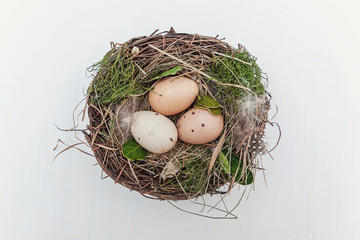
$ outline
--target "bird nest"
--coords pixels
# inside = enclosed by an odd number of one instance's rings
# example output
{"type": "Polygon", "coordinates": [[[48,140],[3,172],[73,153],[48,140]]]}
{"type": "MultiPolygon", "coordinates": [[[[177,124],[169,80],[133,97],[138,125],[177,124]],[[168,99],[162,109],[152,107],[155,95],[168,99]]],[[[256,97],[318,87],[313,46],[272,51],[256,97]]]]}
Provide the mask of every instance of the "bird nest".
{"type": "Polygon", "coordinates": [[[262,168],[260,163],[261,155],[268,152],[263,140],[265,127],[268,122],[268,114],[271,98],[267,91],[267,78],[256,62],[256,58],[241,45],[235,48],[217,37],[202,36],[197,34],[177,33],[172,30],[160,33],[155,32],[149,36],[136,37],[122,44],[111,44],[111,49],[102,60],[87,69],[94,76],[87,92],[87,106],[89,122],[85,136],[102,170],[116,182],[147,197],[165,200],[180,200],[191,199],[207,194],[227,194],[236,184],[245,185],[253,184],[257,171],[262,168]],[[212,106],[201,105],[200,108],[208,110],[213,114],[223,116],[223,127],[221,133],[216,139],[204,144],[192,144],[178,140],[172,149],[164,153],[150,153],[137,144],[131,132],[132,116],[139,111],[154,111],[149,103],[149,93],[154,90],[155,83],[164,78],[181,76],[193,80],[198,86],[199,95],[194,103],[182,112],[168,117],[175,125],[184,114],[195,107],[204,96],[217,103],[216,109],[212,106]],[[134,151],[130,154],[127,147],[134,151]]]}

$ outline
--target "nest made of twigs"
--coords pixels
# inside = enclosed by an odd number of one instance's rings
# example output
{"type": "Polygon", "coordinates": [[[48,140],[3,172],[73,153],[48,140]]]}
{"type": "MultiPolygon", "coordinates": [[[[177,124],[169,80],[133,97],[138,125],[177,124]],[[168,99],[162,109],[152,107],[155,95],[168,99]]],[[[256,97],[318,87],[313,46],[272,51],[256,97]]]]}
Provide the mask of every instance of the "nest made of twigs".
{"type": "MultiPolygon", "coordinates": [[[[226,193],[237,183],[247,184],[250,170],[254,176],[259,167],[259,156],[267,151],[263,139],[270,103],[270,98],[266,91],[267,78],[256,63],[256,59],[241,44],[236,49],[220,39],[196,34],[178,33],[171,31],[134,38],[122,44],[113,44],[111,49],[102,60],[89,68],[94,78],[88,89],[87,100],[89,119],[88,131],[85,136],[92,149],[99,164],[105,173],[118,183],[145,196],[159,199],[174,200],[190,199],[207,193],[211,194],[226,193]],[[221,104],[224,121],[224,131],[217,140],[205,145],[192,145],[179,141],[171,151],[163,154],[148,154],[143,161],[131,161],[122,155],[121,147],[131,136],[127,126],[119,124],[132,115],[134,111],[151,110],[147,97],[155,82],[154,77],[179,65],[182,70],[175,73],[192,79],[198,83],[201,93],[210,95],[221,104]],[[237,156],[243,167],[234,174],[226,173],[222,162],[218,160],[218,153],[223,150],[227,157],[232,153],[237,156]],[[162,178],[164,171],[170,161],[177,166],[177,171],[166,179],[162,178]]],[[[169,118],[176,123],[181,113],[169,118]]]]}

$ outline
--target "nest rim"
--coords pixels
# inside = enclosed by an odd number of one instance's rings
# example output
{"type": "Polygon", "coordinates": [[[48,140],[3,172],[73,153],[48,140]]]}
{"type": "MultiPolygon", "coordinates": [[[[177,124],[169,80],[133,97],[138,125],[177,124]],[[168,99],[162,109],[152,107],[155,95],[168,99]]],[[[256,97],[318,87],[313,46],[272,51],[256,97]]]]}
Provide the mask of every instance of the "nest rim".
{"type": "MultiPolygon", "coordinates": [[[[117,183],[118,183],[131,190],[137,191],[145,197],[163,200],[185,200],[197,197],[206,194],[224,194],[228,192],[217,190],[222,186],[229,183],[229,182],[222,179],[215,184],[210,186],[206,191],[199,195],[188,195],[186,192],[178,190],[170,193],[158,192],[156,187],[150,183],[142,185],[137,181],[133,181],[123,177],[123,173],[127,167],[126,162],[130,162],[123,156],[124,165],[119,166],[116,170],[110,168],[104,160],[107,154],[106,149],[102,148],[95,144],[96,138],[94,130],[97,126],[95,119],[99,118],[99,111],[91,102],[88,94],[87,102],[88,110],[88,114],[90,122],[88,129],[91,133],[85,133],[85,137],[92,149],[95,155],[95,157],[102,170],[117,183]]],[[[219,39],[211,37],[196,34],[176,33],[170,31],[151,35],[147,37],[139,37],[131,39],[120,46],[120,47],[125,46],[130,49],[136,47],[140,48],[147,45],[148,46],[152,45],[160,47],[161,45],[166,46],[165,42],[173,38],[181,42],[183,38],[191,39],[191,44],[194,44],[197,38],[201,39],[205,39],[205,41],[214,42],[225,52],[230,50],[234,51],[233,47],[219,39]],[[158,41],[157,43],[153,41],[158,41]]],[[[258,130],[264,132],[266,121],[265,121],[258,125],[258,130]]],[[[107,54],[117,48],[120,44],[112,44],[112,49],[107,54]]],[[[129,171],[128,176],[134,170],[128,169],[125,171],[129,171]]],[[[93,83],[95,81],[96,75],[92,82],[93,83]]],[[[267,120],[267,111],[265,117],[267,120]]],[[[271,103],[269,99],[267,103],[271,103]]]]}

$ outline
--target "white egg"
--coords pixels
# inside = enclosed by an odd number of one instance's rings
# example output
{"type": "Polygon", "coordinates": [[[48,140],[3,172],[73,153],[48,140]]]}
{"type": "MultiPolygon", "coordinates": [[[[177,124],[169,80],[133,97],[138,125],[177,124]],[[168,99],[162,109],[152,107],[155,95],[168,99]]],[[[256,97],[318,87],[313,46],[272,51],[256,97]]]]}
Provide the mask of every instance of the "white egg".
{"type": "Polygon", "coordinates": [[[131,128],[131,132],[135,140],[144,148],[153,153],[164,153],[172,149],[175,145],[177,141],[178,137],[178,133],[177,129],[175,125],[171,120],[164,116],[156,112],[148,111],[140,111],[134,113],[131,128]]]}

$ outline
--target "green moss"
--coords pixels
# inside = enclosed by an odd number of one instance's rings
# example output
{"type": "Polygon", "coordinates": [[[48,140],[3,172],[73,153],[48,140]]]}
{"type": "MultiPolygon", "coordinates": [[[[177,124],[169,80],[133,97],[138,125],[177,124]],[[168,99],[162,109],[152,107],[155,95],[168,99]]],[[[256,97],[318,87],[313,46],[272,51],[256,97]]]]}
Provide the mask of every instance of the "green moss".
{"type": "Polygon", "coordinates": [[[116,52],[112,54],[108,53],[103,59],[89,68],[91,72],[98,71],[102,74],[98,74],[96,78],[90,86],[88,90],[88,94],[90,95],[90,99],[91,103],[100,103],[106,105],[117,101],[129,95],[134,94],[138,94],[144,91],[144,87],[140,84],[135,83],[138,79],[138,72],[136,66],[129,57],[129,51],[124,48],[119,48],[116,52]]]}
{"type": "MultiPolygon", "coordinates": [[[[234,53],[227,53],[228,57],[215,55],[212,62],[207,69],[210,75],[223,83],[235,84],[243,86],[248,88],[252,90],[255,94],[260,95],[265,94],[265,87],[263,83],[266,79],[262,73],[262,71],[256,62],[256,58],[249,53],[248,51],[244,50],[245,51],[234,53]],[[235,59],[235,58],[239,59],[252,65],[249,65],[235,59]]],[[[221,86],[216,86],[219,91],[218,95],[223,95],[226,99],[231,100],[234,98],[242,97],[245,94],[246,90],[238,88],[221,86]]]]}
{"type": "MultiPolygon", "coordinates": [[[[183,154],[187,156],[184,160],[184,165],[181,169],[178,178],[179,182],[173,179],[173,184],[177,185],[181,184],[181,188],[187,192],[191,192],[195,193],[198,192],[205,193],[206,189],[205,189],[207,184],[208,178],[207,169],[208,171],[208,161],[211,157],[211,152],[206,146],[200,145],[193,145],[187,149],[183,154]]],[[[179,162],[182,163],[182,161],[179,162]]]]}
{"type": "Polygon", "coordinates": [[[187,162],[187,163],[181,171],[187,175],[187,177],[182,179],[181,184],[185,191],[190,192],[198,192],[205,187],[208,178],[207,171],[208,161],[199,161],[198,159],[194,159],[187,162]]]}

